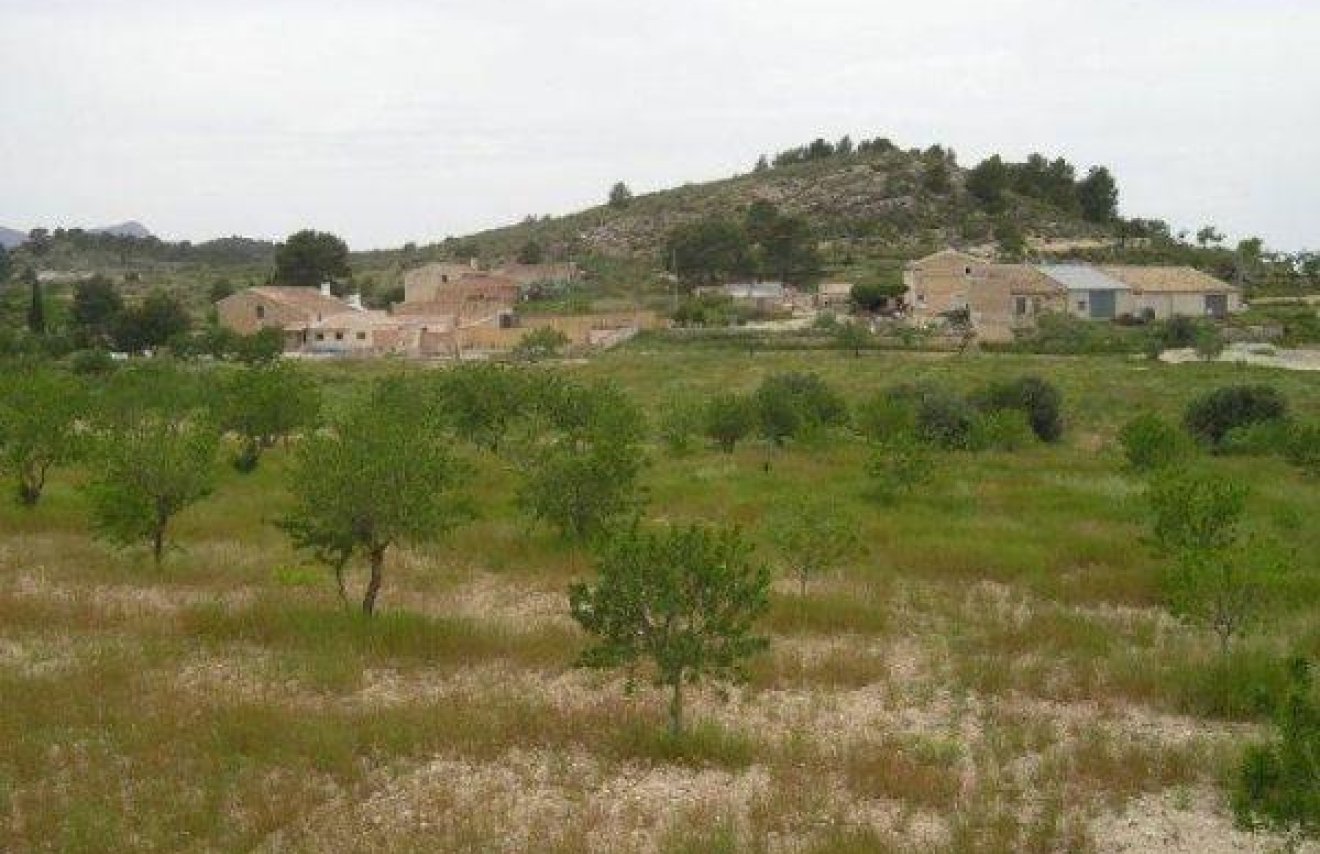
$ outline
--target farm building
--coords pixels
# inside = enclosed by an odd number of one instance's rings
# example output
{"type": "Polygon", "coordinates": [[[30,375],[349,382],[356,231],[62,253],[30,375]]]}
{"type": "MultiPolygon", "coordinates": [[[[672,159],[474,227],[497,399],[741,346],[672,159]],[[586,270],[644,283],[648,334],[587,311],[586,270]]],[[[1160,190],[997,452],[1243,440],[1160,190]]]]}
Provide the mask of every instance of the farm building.
{"type": "Polygon", "coordinates": [[[1041,264],[997,264],[963,252],[945,250],[907,264],[904,273],[907,301],[915,320],[928,322],[948,313],[964,311],[980,336],[989,340],[1010,340],[1015,331],[1030,328],[1040,314],[1065,313],[1086,320],[1111,320],[1123,317],[1163,320],[1176,315],[1221,317],[1243,309],[1240,290],[1190,267],[1158,266],[1100,266],[1082,263],[1041,264]]]}

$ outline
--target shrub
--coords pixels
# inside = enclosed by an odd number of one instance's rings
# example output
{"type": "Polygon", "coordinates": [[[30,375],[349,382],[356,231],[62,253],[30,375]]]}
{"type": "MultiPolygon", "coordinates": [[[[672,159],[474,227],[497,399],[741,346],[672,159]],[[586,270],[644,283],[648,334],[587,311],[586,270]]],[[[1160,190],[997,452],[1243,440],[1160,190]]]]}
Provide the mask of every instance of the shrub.
{"type": "Polygon", "coordinates": [[[686,398],[673,398],[667,404],[657,423],[658,436],[667,449],[674,455],[686,454],[691,450],[693,437],[700,433],[703,425],[703,414],[702,409],[686,398]]]}
{"type": "Polygon", "coordinates": [[[1194,399],[1189,405],[1184,416],[1184,426],[1197,439],[1213,447],[1218,447],[1230,430],[1250,424],[1285,418],[1287,410],[1286,400],[1277,389],[1266,385],[1241,385],[1220,388],[1194,399]]]}
{"type": "Polygon", "coordinates": [[[70,369],[72,373],[84,376],[101,376],[112,372],[115,368],[115,362],[109,353],[101,348],[75,351],[70,358],[70,369]]]}
{"type": "Polygon", "coordinates": [[[963,397],[941,390],[931,389],[921,395],[916,411],[916,430],[919,438],[940,448],[952,450],[970,450],[974,448],[977,412],[963,397]]]}
{"type": "Polygon", "coordinates": [[[1314,477],[1320,477],[1320,423],[1313,422],[1309,423],[1293,423],[1288,430],[1284,450],[1286,459],[1293,465],[1314,477]]]}
{"type": "Polygon", "coordinates": [[[1061,438],[1063,431],[1061,409],[1062,397],[1056,387],[1039,377],[1025,376],[1011,381],[992,385],[981,396],[982,406],[989,410],[1019,410],[1026,415],[1031,429],[1042,442],[1054,442],[1061,438]]]}
{"type": "Polygon", "coordinates": [[[846,402],[815,373],[785,373],[768,376],[755,391],[754,398],[762,432],[766,438],[781,446],[787,438],[798,438],[825,428],[845,424],[848,416],[846,402]]]}
{"type": "Polygon", "coordinates": [[[870,396],[857,407],[854,422],[859,432],[866,438],[873,441],[882,441],[897,434],[911,435],[916,428],[916,415],[913,400],[892,389],[870,396]]]}
{"type": "Polygon", "coordinates": [[[867,466],[867,470],[870,480],[870,497],[883,504],[891,504],[911,492],[918,486],[929,481],[933,475],[935,463],[928,449],[913,437],[906,434],[897,434],[878,444],[867,466]]]}
{"type": "Polygon", "coordinates": [[[1144,413],[1127,422],[1119,432],[1119,440],[1130,467],[1140,471],[1148,471],[1167,467],[1187,458],[1192,449],[1191,444],[1184,434],[1171,424],[1154,413],[1144,413]]]}
{"type": "Polygon", "coordinates": [[[1257,456],[1282,455],[1288,446],[1291,424],[1285,420],[1277,419],[1234,427],[1224,436],[1219,449],[1221,453],[1257,456]]]}
{"type": "Polygon", "coordinates": [[[1252,830],[1263,826],[1320,838],[1320,706],[1314,699],[1309,662],[1298,658],[1290,665],[1290,682],[1286,696],[1277,713],[1277,736],[1274,742],[1250,746],[1244,754],[1232,801],[1239,824],[1252,830]]]}

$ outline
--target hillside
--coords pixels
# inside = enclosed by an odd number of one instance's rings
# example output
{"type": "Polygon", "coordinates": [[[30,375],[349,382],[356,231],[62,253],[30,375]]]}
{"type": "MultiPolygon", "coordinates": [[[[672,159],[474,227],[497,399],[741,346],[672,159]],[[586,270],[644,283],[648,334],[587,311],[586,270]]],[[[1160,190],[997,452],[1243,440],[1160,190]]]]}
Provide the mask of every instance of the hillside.
{"type": "Polygon", "coordinates": [[[1113,236],[1110,230],[1085,221],[1078,212],[1009,191],[994,211],[967,192],[968,171],[954,163],[951,154],[936,146],[925,151],[891,148],[831,155],[808,161],[769,167],[729,178],[640,195],[621,208],[605,204],[563,217],[530,218],[517,225],[482,232],[468,237],[484,257],[507,257],[533,240],[553,256],[592,254],[659,257],[668,234],[675,226],[710,216],[737,218],[756,200],[772,201],[784,214],[804,216],[815,233],[825,243],[840,242],[861,253],[909,254],[939,245],[991,243],[997,222],[1010,221],[1031,236],[1069,239],[1113,236]]]}

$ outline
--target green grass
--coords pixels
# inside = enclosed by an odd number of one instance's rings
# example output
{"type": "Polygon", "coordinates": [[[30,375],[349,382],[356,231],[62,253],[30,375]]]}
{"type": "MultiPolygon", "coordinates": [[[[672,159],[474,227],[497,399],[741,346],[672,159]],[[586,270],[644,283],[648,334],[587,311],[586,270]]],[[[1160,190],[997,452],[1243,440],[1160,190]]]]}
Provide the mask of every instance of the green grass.
{"type": "MultiPolygon", "coordinates": [[[[1126,470],[1114,436],[1131,414],[1149,409],[1175,421],[1192,396],[1243,378],[1278,385],[1302,418],[1320,417],[1320,387],[1309,376],[1219,364],[1168,366],[1120,357],[969,356],[922,353],[743,352],[649,339],[565,370],[585,379],[615,379],[652,415],[676,397],[749,390],[771,372],[815,370],[854,403],[892,383],[932,380],[963,392],[1030,372],[1062,389],[1068,430],[1062,443],[1009,453],[941,454],[934,479],[890,506],[867,499],[866,446],[847,434],[776,451],[750,441],[728,456],[697,442],[692,453],[673,458],[656,441],[646,449],[647,519],[738,523],[770,564],[778,561],[765,527],[778,507],[804,490],[834,499],[857,516],[864,551],[799,594],[793,578],[777,585],[764,625],[772,650],[749,665],[748,703],[806,696],[816,724],[767,730],[724,709],[709,689],[692,690],[693,727],[679,740],[665,735],[663,697],[647,689],[627,697],[617,681],[568,675],[584,639],[557,608],[569,583],[590,573],[591,554],[519,515],[511,499],[519,478],[504,459],[473,451],[475,520],[432,547],[390,551],[380,615],[368,621],[339,605],[330,572],[294,551],[272,522],[287,510],[286,449],[274,448],[250,476],[224,468],[217,493],[180,516],[172,532],[179,546],[157,572],[142,550],[113,550],[89,534],[79,469],[57,471],[41,504],[31,511],[0,502],[0,850],[244,850],[324,809],[340,810],[437,756],[499,768],[526,752],[589,757],[605,780],[636,780],[650,773],[766,781],[737,816],[707,806],[675,816],[647,838],[670,850],[756,850],[769,833],[800,840],[804,850],[906,850],[904,834],[855,820],[878,801],[943,822],[951,850],[1084,848],[1089,811],[1120,806],[1138,794],[1216,781],[1230,758],[1218,746],[1225,721],[1265,721],[1287,651],[1320,652],[1320,571],[1310,556],[1320,553],[1320,487],[1275,458],[1221,457],[1203,461],[1252,483],[1252,528],[1283,538],[1297,556],[1269,618],[1223,660],[1208,637],[1164,615],[1158,580],[1161,564],[1146,545],[1142,479],[1126,470]],[[1032,702],[1108,710],[1189,716],[1206,733],[1207,747],[1066,736],[1032,702]],[[833,706],[868,699],[929,717],[924,735],[876,727],[849,734],[833,706]],[[506,674],[470,690],[448,690],[470,673],[506,674]],[[382,680],[402,686],[388,702],[368,699],[382,680]]],[[[489,847],[509,816],[493,811],[455,820],[450,837],[421,836],[400,847],[489,847]]],[[[414,365],[316,364],[334,406],[363,393],[371,379],[414,365]]],[[[593,792],[569,789],[569,811],[545,845],[570,849],[607,820],[582,806],[593,792]]]]}

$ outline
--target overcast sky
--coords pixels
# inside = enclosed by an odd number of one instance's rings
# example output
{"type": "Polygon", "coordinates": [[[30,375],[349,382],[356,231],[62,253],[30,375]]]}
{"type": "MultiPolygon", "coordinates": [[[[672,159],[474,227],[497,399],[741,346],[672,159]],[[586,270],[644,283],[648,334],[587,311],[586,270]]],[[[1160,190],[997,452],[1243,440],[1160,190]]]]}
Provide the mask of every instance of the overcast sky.
{"type": "Polygon", "coordinates": [[[1315,0],[934,0],[899,4],[868,0],[666,0],[458,0],[135,2],[124,0],[0,0],[0,226],[94,225],[138,218],[162,237],[198,240],[232,234],[279,238],[304,226],[332,230],[360,249],[430,241],[545,213],[565,213],[602,200],[611,182],[622,179],[638,192],[746,172],[757,156],[822,136],[887,136],[904,146],[950,145],[966,166],[995,151],[1018,160],[1034,149],[1078,164],[1106,163],[1119,178],[1124,215],[1165,217],[1178,228],[1213,223],[1234,236],[1259,233],[1274,249],[1320,248],[1320,3],[1315,0]]]}

